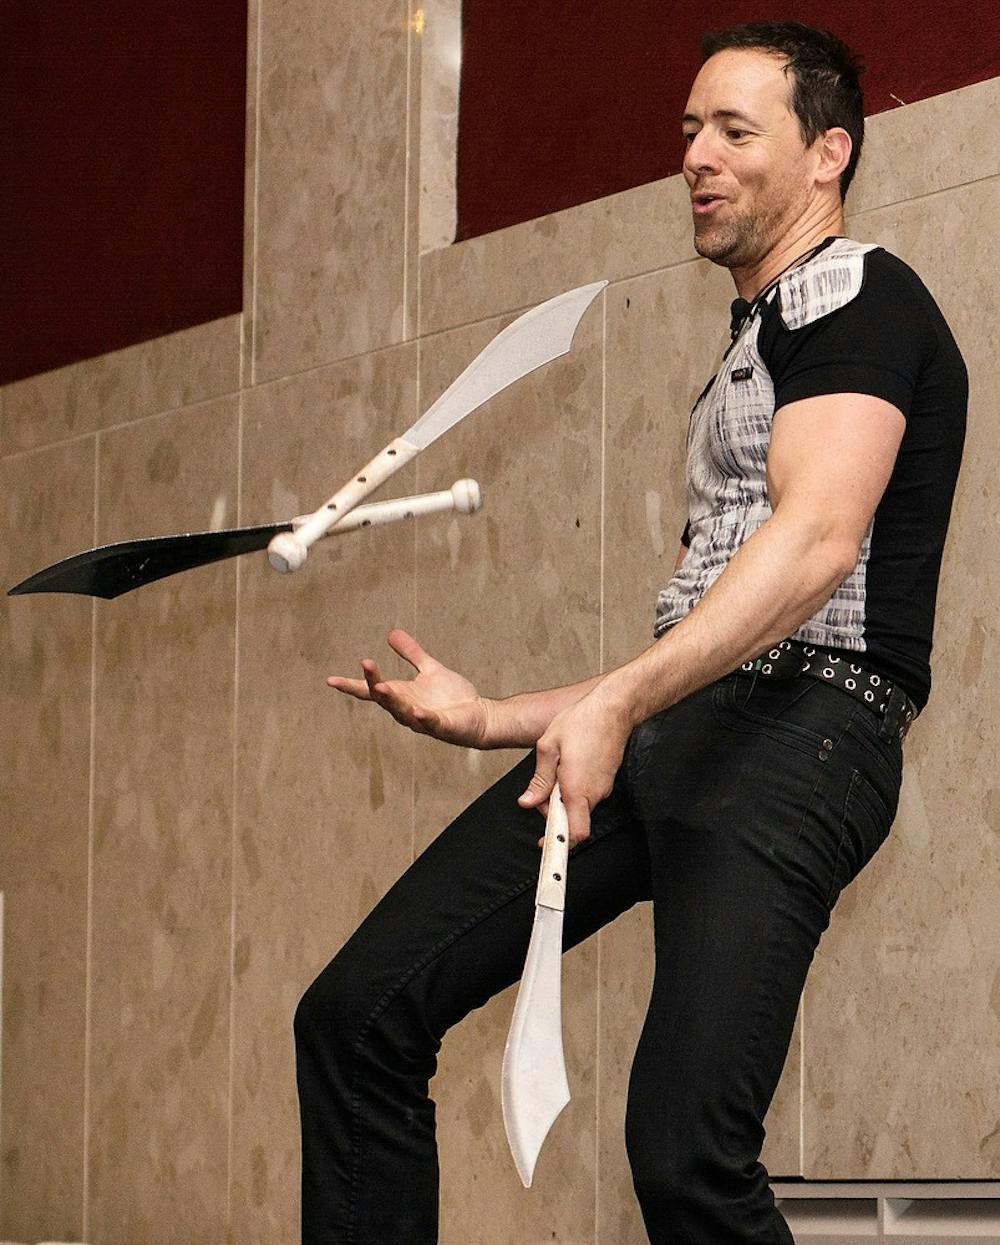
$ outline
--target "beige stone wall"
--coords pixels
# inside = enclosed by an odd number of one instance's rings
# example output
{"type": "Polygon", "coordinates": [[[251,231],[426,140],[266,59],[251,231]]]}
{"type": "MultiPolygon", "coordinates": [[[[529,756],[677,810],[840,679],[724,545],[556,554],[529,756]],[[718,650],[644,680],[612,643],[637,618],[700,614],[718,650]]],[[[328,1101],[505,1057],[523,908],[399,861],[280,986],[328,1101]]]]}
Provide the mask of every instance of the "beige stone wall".
{"type": "MultiPolygon", "coordinates": [[[[245,314],[0,390],[1,585],[99,541],[286,517],[312,507],[429,404],[511,315],[559,291],[605,276],[612,283],[586,315],[573,353],[519,384],[423,455],[386,492],[444,487],[463,474],[481,480],[486,508],[474,519],[438,518],[326,542],[297,578],[278,578],[258,555],[194,571],[108,603],[53,595],[2,600],[4,798],[0,850],[4,922],[0,1236],[21,1240],[86,1238],[98,1245],[289,1245],[297,1239],[298,1145],[290,1019],[302,989],[441,824],[515,757],[459,752],[411,735],[323,686],[327,672],[352,672],[400,624],[494,693],[571,680],[625,658],[649,641],[654,593],[669,573],[683,519],[682,458],[687,412],[721,345],[730,290],[727,275],[693,258],[683,184],[677,177],[446,249],[420,252],[421,41],[406,0],[258,2],[251,11],[245,314]]],[[[849,224],[915,264],[950,317],[973,374],[968,449],[942,583],[934,698],[909,739],[902,811],[889,843],[838,903],[809,980],[762,1156],[773,1175],[852,1178],[1000,1177],[998,879],[1000,798],[990,746],[998,670],[998,502],[991,429],[995,391],[1000,161],[992,136],[1000,80],[874,118],[849,224]]],[[[566,957],[566,1031],[573,1101],[552,1131],[531,1192],[522,1191],[505,1147],[497,1089],[513,993],[503,994],[450,1035],[438,1075],[444,1245],[541,1240],[627,1245],[643,1241],[620,1140],[625,1080],[649,982],[648,914],[638,911],[566,957]]]]}

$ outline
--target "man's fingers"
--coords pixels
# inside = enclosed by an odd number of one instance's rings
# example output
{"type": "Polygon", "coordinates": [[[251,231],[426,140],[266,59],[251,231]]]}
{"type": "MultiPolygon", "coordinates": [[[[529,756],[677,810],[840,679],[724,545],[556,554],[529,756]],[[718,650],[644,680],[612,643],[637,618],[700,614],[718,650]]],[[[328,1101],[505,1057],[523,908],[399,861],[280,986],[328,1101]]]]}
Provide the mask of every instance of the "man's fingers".
{"type": "Polygon", "coordinates": [[[368,701],[372,699],[368,685],[365,681],[345,678],[338,676],[331,676],[327,678],[327,685],[360,700],[368,701]]]}
{"type": "Polygon", "coordinates": [[[388,642],[395,652],[402,657],[419,672],[422,666],[430,660],[429,655],[414,637],[400,628],[394,628],[388,635],[388,642]]]}
{"type": "Polygon", "coordinates": [[[536,764],[536,771],[524,792],[518,798],[518,803],[525,808],[538,808],[542,803],[547,801],[555,782],[556,762],[554,757],[550,760],[538,754],[536,764]]]}
{"type": "Polygon", "coordinates": [[[569,841],[571,846],[582,841],[588,837],[590,832],[590,805],[588,799],[583,796],[576,797],[563,795],[563,801],[566,811],[569,830],[569,841]]]}
{"type": "Polygon", "coordinates": [[[371,699],[382,704],[384,693],[380,694],[376,692],[376,687],[383,680],[377,663],[370,659],[363,659],[362,668],[371,699]]]}

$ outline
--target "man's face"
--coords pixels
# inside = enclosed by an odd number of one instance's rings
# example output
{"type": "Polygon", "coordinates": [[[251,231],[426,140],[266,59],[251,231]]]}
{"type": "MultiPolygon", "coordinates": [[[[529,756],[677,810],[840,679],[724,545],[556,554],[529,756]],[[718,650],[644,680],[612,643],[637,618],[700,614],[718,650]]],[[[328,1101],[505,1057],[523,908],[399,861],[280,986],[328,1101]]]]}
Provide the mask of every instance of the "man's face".
{"type": "Polygon", "coordinates": [[[813,188],[814,150],[805,148],[798,120],[790,106],[791,81],[784,71],[784,58],[758,50],[728,49],[711,56],[695,77],[682,124],[687,146],[683,169],[692,197],[695,249],[704,257],[729,268],[747,268],[761,262],[808,205],[813,188]]]}

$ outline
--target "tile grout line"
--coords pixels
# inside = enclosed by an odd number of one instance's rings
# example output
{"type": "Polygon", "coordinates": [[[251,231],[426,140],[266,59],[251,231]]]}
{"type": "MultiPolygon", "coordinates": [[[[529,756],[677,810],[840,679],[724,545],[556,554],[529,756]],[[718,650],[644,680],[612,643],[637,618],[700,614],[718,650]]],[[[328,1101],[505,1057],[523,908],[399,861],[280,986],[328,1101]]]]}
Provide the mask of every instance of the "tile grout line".
{"type": "MultiPolygon", "coordinates": [[[[599,608],[599,671],[604,672],[606,663],[605,644],[606,462],[607,400],[607,290],[602,291],[602,336],[600,473],[599,608]]],[[[601,1178],[600,1155],[601,1095],[601,1045],[602,997],[601,993],[602,971],[603,931],[597,937],[595,1001],[595,1058],[594,1211],[594,1245],[600,1245],[600,1186],[601,1178]]]]}
{"type": "MultiPolygon", "coordinates": [[[[236,851],[239,801],[238,764],[240,673],[240,622],[241,566],[237,557],[234,567],[235,596],[233,638],[233,678],[231,772],[231,804],[229,947],[228,960],[229,1008],[227,1114],[226,1232],[228,1240],[232,1230],[234,1131],[233,1114],[235,1071],[235,1033],[236,993],[235,964],[237,892],[236,887],[236,851]]],[[[244,398],[240,394],[237,409],[236,481],[236,525],[240,524],[242,518],[244,398]]]]}
{"type": "MultiPolygon", "coordinates": [[[[90,1084],[92,1044],[94,840],[96,796],[96,765],[97,599],[91,601],[91,638],[87,838],[87,869],[85,935],[85,978],[83,1078],[83,1138],[82,1217],[81,1235],[85,1239],[89,1236],[90,1200],[90,1084]]],[[[98,542],[99,520],[99,502],[100,432],[94,435],[94,473],[92,537],[95,547],[98,542]]]]}
{"type": "MultiPolygon", "coordinates": [[[[417,750],[416,736],[410,739],[410,863],[416,860],[416,784],[417,750]]],[[[419,520],[413,527],[413,567],[412,590],[412,611],[411,618],[415,634],[419,629],[419,620],[418,616],[419,600],[418,580],[419,570],[419,520]]],[[[419,409],[421,401],[422,346],[418,337],[416,348],[416,379],[414,399],[414,405],[419,409]]],[[[420,462],[418,458],[414,465],[414,489],[419,492],[419,482],[420,462]]],[[[418,303],[418,324],[419,322],[419,301],[418,303]]]]}
{"type": "Polygon", "coordinates": [[[804,1172],[805,1150],[805,1124],[804,1105],[805,1099],[804,1088],[806,1061],[805,1038],[806,1016],[806,993],[807,983],[803,984],[800,1023],[799,1057],[800,1061],[799,1086],[799,1108],[800,1116],[799,1139],[799,1173],[804,1172]]]}
{"type": "Polygon", "coordinates": [[[844,213],[847,221],[888,209],[922,201],[955,191],[963,190],[1000,180],[1000,173],[993,173],[955,184],[925,191],[902,198],[894,199],[886,202],[861,207],[844,213]]]}
{"type": "Polygon", "coordinates": [[[410,246],[410,213],[411,203],[410,182],[413,158],[411,133],[413,120],[412,94],[413,88],[413,42],[415,35],[411,0],[402,0],[406,30],[406,100],[404,114],[404,131],[405,135],[404,156],[403,233],[401,335],[404,342],[409,340],[409,314],[408,310],[410,246]]]}
{"type": "MultiPolygon", "coordinates": [[[[3,979],[4,957],[4,927],[5,923],[4,902],[4,891],[0,888],[0,1055],[2,1055],[3,1011],[3,979]]],[[[3,1153],[3,1061],[0,1057],[0,1153],[3,1153]]],[[[4,1206],[4,1174],[2,1165],[0,1165],[0,1206],[4,1206]]]]}
{"type": "Polygon", "coordinates": [[[602,294],[602,358],[601,381],[601,431],[600,454],[600,504],[599,519],[600,529],[599,552],[599,671],[604,672],[606,658],[605,649],[605,572],[606,538],[605,528],[606,518],[606,450],[607,400],[607,289],[602,294]]]}
{"type": "MultiPolygon", "coordinates": [[[[257,351],[256,347],[258,300],[260,169],[261,125],[262,29],[263,0],[257,0],[254,81],[255,96],[254,107],[254,158],[253,189],[251,207],[252,221],[250,325],[249,380],[251,387],[257,382],[257,351]]],[[[246,379],[241,365],[240,384],[244,385],[246,379]]],[[[245,337],[245,333],[241,333],[241,350],[245,337]]]]}
{"type": "MultiPolygon", "coordinates": [[[[418,253],[415,265],[415,356],[415,377],[414,406],[419,415],[421,406],[423,346],[420,333],[422,318],[422,257],[418,246],[418,253]]],[[[416,790],[417,744],[415,736],[410,742],[410,861],[414,861],[416,857],[416,790]]],[[[414,524],[413,540],[412,622],[416,633],[419,628],[418,610],[419,606],[419,524],[414,524]]],[[[419,492],[420,459],[414,463],[414,490],[419,492]]]]}

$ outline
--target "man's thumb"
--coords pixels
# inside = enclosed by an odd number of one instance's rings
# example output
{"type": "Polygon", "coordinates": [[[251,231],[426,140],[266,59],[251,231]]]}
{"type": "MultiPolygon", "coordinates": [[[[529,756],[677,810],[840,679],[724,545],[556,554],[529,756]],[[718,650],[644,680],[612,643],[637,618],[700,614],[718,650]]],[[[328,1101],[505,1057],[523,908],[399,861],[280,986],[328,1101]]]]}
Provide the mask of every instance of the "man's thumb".
{"type": "Polygon", "coordinates": [[[543,802],[550,795],[554,782],[554,776],[549,776],[539,767],[529,783],[527,788],[518,799],[518,803],[523,807],[529,808],[534,807],[543,802]]]}

